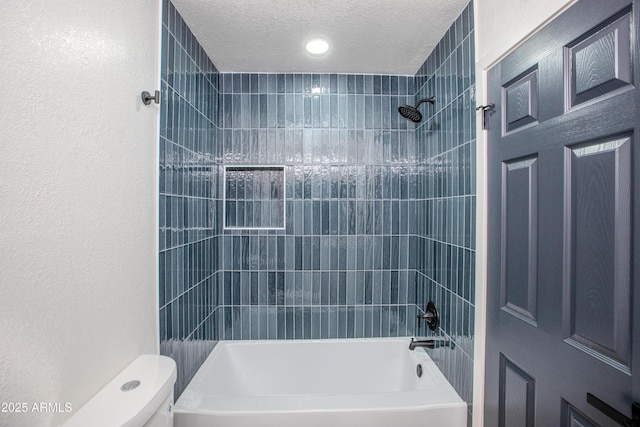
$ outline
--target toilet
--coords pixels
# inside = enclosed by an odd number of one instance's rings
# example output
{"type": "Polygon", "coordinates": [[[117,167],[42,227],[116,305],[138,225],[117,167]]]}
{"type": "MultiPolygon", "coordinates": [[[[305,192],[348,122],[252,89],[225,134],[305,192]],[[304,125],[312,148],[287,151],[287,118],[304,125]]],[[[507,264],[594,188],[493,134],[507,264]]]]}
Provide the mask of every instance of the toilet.
{"type": "Polygon", "coordinates": [[[173,359],[165,356],[155,355],[141,355],[128,366],[73,415],[63,426],[68,427],[114,427],[118,426],[135,427],[173,427],[173,406],[174,400],[173,389],[176,378],[176,365],[173,359]]]}

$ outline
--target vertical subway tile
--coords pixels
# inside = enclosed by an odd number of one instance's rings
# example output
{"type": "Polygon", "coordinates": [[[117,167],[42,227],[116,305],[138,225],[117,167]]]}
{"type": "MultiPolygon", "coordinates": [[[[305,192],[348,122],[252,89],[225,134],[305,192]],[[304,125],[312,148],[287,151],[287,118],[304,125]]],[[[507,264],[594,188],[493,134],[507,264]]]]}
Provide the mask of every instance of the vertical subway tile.
{"type": "MultiPolygon", "coordinates": [[[[454,337],[471,333],[475,231],[475,139],[470,95],[473,76],[472,5],[468,6],[415,76],[323,74],[264,74],[226,73],[214,78],[189,76],[213,66],[171,4],[167,3],[165,37],[180,36],[163,46],[163,77],[169,101],[161,110],[163,177],[160,216],[162,287],[161,325],[164,338],[280,339],[365,337],[415,334],[415,306],[424,307],[429,297],[456,314],[443,315],[443,332],[454,337]],[[256,187],[256,181],[247,179],[226,189],[221,168],[212,169],[217,183],[207,189],[199,183],[198,173],[211,161],[229,164],[286,164],[286,230],[225,230],[222,226],[223,189],[237,202],[228,213],[248,225],[257,226],[261,216],[271,221],[279,217],[279,207],[260,195],[281,191],[272,176],[263,181],[267,188],[256,187]],[[398,105],[436,94],[439,99],[418,127],[397,116],[398,105]],[[199,112],[208,104],[219,106],[213,119],[199,112]],[[209,277],[215,284],[215,299],[202,286],[209,277]],[[205,295],[213,301],[204,311],[198,301],[205,295]],[[197,328],[207,315],[212,319],[210,328],[197,328]],[[445,165],[440,171],[430,169],[437,164],[445,165]]],[[[461,395],[470,395],[462,372],[469,376],[470,348],[458,343],[463,355],[446,360],[447,370],[461,395]]]]}
{"type": "MultiPolygon", "coordinates": [[[[214,225],[201,213],[205,200],[193,198],[200,197],[211,203],[217,196],[213,194],[201,194],[200,178],[197,171],[206,169],[208,165],[205,150],[209,149],[202,139],[206,137],[211,144],[218,144],[217,128],[223,126],[224,115],[206,115],[209,110],[204,106],[217,104],[217,79],[203,73],[218,74],[214,67],[208,67],[200,47],[180,15],[170,2],[165,2],[163,13],[163,38],[161,86],[167,95],[160,110],[162,127],[160,175],[163,179],[160,185],[161,192],[172,197],[160,195],[159,223],[161,236],[159,260],[160,303],[164,306],[160,319],[162,331],[161,340],[165,343],[190,337],[199,340],[211,340],[215,338],[215,329],[202,327],[204,320],[211,317],[215,309],[214,305],[204,301],[212,298],[205,290],[205,282],[214,284],[218,263],[211,269],[203,268],[205,255],[212,253],[216,240],[213,236],[214,225]],[[211,135],[205,136],[204,130],[205,124],[214,130],[211,135]]],[[[190,366],[197,361],[181,356],[186,353],[187,344],[181,344],[186,351],[161,345],[162,354],[175,354],[180,373],[195,373],[197,366],[190,366]]],[[[191,379],[187,376],[178,379],[177,396],[191,379]]],[[[233,89],[233,78],[229,77],[228,87],[233,89]]],[[[230,113],[233,104],[229,101],[230,113]]]]}

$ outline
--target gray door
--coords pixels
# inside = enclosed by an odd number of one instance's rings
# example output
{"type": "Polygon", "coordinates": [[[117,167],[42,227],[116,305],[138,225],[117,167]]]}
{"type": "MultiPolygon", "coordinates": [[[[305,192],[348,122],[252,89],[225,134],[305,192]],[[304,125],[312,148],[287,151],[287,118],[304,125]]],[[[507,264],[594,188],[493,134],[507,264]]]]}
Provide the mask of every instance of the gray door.
{"type": "Polygon", "coordinates": [[[489,427],[552,426],[604,426],[619,425],[585,400],[588,392],[630,417],[632,401],[640,401],[639,373],[640,315],[640,176],[638,122],[639,91],[635,87],[639,77],[637,36],[640,0],[581,0],[539,32],[488,72],[488,100],[496,106],[488,115],[488,280],[485,426],[489,427]]]}

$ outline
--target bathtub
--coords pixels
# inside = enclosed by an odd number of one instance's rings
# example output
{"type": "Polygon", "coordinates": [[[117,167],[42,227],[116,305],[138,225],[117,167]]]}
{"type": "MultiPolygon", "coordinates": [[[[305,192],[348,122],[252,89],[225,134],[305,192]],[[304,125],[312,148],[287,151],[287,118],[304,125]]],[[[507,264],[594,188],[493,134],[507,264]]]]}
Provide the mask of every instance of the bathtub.
{"type": "Polygon", "coordinates": [[[467,407],[423,349],[409,350],[409,338],[386,339],[263,341],[222,341],[218,343],[175,404],[174,421],[176,427],[287,427],[291,426],[318,427],[365,426],[418,425],[426,427],[467,427],[467,407]],[[417,365],[421,365],[421,378],[417,374],[417,365]]]}

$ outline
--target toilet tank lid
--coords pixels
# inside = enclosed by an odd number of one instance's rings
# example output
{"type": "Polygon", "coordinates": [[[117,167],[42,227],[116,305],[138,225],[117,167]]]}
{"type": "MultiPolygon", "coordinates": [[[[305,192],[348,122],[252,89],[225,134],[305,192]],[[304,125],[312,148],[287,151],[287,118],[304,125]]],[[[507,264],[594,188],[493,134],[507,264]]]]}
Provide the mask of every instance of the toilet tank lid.
{"type": "Polygon", "coordinates": [[[172,391],[176,378],[176,365],[173,359],[165,356],[155,355],[141,355],[128,366],[73,415],[64,425],[65,427],[108,426],[139,426],[145,423],[159,408],[172,391]]]}

